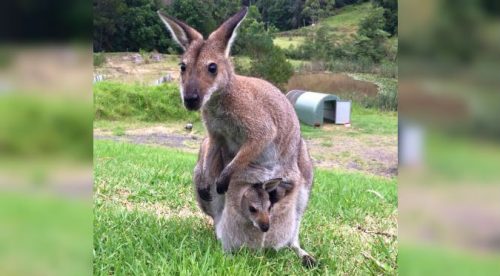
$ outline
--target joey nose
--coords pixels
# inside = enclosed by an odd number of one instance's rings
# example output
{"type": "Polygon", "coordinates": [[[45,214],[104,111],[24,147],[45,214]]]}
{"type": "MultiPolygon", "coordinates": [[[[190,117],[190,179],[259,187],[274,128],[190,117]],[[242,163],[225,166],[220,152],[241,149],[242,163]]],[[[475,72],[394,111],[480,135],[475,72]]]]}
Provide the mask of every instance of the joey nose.
{"type": "Polygon", "coordinates": [[[259,227],[262,232],[267,232],[269,229],[269,224],[260,224],[259,227]]]}
{"type": "Polygon", "coordinates": [[[189,95],[184,96],[184,104],[187,109],[191,110],[195,110],[199,109],[200,105],[200,99],[198,93],[194,93],[189,95]]]}

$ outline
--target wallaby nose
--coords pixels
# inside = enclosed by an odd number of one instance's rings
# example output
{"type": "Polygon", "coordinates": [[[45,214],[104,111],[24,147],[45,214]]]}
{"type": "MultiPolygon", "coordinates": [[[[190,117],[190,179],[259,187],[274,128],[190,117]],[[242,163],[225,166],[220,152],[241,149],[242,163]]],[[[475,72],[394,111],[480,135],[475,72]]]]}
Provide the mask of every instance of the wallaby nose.
{"type": "Polygon", "coordinates": [[[269,229],[269,224],[260,224],[259,227],[260,228],[262,232],[267,232],[269,229]]]}
{"type": "Polygon", "coordinates": [[[190,110],[195,110],[199,108],[199,103],[200,103],[199,99],[199,95],[196,93],[188,95],[187,94],[184,98],[184,103],[186,108],[190,110]]]}

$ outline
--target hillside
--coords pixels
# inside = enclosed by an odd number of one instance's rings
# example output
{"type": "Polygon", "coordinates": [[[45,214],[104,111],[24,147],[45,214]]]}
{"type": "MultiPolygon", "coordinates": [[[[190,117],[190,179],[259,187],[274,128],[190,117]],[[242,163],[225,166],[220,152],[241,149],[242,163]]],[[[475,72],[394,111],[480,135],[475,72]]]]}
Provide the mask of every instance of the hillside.
{"type": "Polygon", "coordinates": [[[321,26],[327,26],[330,32],[334,32],[338,36],[339,42],[351,38],[356,33],[358,26],[362,19],[366,17],[371,9],[373,8],[371,3],[362,3],[364,4],[348,6],[339,10],[337,14],[320,20],[319,23],[314,26],[308,26],[293,30],[279,33],[274,40],[275,45],[285,49],[292,45],[297,46],[303,43],[306,39],[306,35],[315,29],[319,28],[321,26]]]}

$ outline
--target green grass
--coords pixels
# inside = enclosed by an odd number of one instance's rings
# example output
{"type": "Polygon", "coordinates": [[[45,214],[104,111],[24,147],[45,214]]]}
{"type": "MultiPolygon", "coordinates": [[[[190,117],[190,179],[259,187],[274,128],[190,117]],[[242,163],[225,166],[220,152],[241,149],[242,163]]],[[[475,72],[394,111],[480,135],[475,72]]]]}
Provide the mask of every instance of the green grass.
{"type": "Polygon", "coordinates": [[[304,43],[306,39],[304,36],[288,36],[290,37],[277,36],[273,41],[275,45],[283,49],[286,49],[293,45],[295,47],[296,47],[304,43]]]}
{"type": "Polygon", "coordinates": [[[338,14],[327,18],[321,21],[320,20],[320,24],[325,24],[330,27],[335,28],[343,29],[344,28],[348,30],[356,30],[359,24],[369,13],[373,8],[371,3],[365,3],[360,5],[350,5],[340,10],[338,14]]]}
{"type": "Polygon", "coordinates": [[[467,275],[497,275],[500,270],[500,255],[496,254],[478,254],[463,250],[444,248],[438,246],[407,244],[400,245],[400,253],[398,259],[399,273],[402,275],[427,275],[431,276],[436,275],[454,275],[458,276],[467,275]]]}
{"type": "Polygon", "coordinates": [[[143,121],[163,121],[182,120],[190,122],[200,121],[199,113],[187,111],[182,105],[181,99],[179,95],[179,89],[177,84],[167,84],[156,86],[150,86],[138,84],[130,84],[107,82],[100,82],[94,85],[94,105],[95,119],[100,120],[119,120],[123,119],[143,121]]]}
{"type": "Polygon", "coordinates": [[[303,124],[301,124],[301,135],[307,139],[331,138],[333,131],[336,134],[343,132],[348,135],[369,135],[373,134],[382,135],[397,135],[398,131],[398,116],[396,112],[381,111],[371,108],[365,108],[353,102],[351,112],[351,128],[347,129],[342,126],[343,130],[331,129],[319,128],[303,124]]]}
{"type": "MultiPolygon", "coordinates": [[[[292,251],[287,249],[276,252],[270,250],[255,252],[246,249],[229,257],[222,252],[220,243],[215,239],[213,229],[199,214],[192,189],[192,172],[196,159],[195,155],[168,149],[111,142],[96,141],[94,151],[95,156],[94,267],[94,275],[116,274],[181,275],[235,275],[274,274],[297,275],[306,272],[292,251]]],[[[317,170],[309,207],[304,218],[301,230],[301,241],[304,248],[316,256],[321,265],[311,271],[317,274],[333,273],[354,275],[369,274],[395,274],[397,240],[390,238],[382,238],[357,231],[357,225],[373,230],[396,232],[397,194],[396,181],[362,175],[317,170]]]]}
{"type": "Polygon", "coordinates": [[[89,201],[70,199],[34,192],[35,188],[22,191],[30,191],[23,194],[4,190],[0,194],[0,216],[2,223],[0,230],[0,275],[89,275],[92,262],[91,244],[92,240],[92,207],[89,201]]]}

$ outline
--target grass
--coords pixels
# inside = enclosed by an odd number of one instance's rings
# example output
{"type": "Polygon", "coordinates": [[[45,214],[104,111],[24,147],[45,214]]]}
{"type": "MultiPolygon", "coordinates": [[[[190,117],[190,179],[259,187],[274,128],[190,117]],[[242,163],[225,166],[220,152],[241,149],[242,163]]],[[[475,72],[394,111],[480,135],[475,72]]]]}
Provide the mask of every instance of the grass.
{"type": "Polygon", "coordinates": [[[398,131],[398,117],[396,112],[388,112],[365,108],[353,102],[351,113],[351,128],[347,129],[343,126],[337,126],[343,130],[340,130],[335,127],[331,128],[319,128],[303,124],[301,124],[301,133],[304,138],[309,139],[314,139],[331,138],[333,134],[337,134],[344,133],[351,136],[362,135],[369,135],[373,134],[382,135],[397,135],[398,131]]]}
{"type": "Polygon", "coordinates": [[[0,216],[2,220],[2,227],[0,227],[0,275],[89,275],[92,262],[92,255],[89,246],[92,240],[92,208],[89,201],[71,199],[35,192],[33,188],[22,194],[18,192],[8,192],[6,188],[0,194],[0,216]]]}
{"type": "Polygon", "coordinates": [[[302,44],[306,41],[306,38],[303,36],[277,36],[273,41],[275,45],[283,49],[287,49],[291,46],[294,45],[292,46],[296,47],[302,44]]]}
{"type": "Polygon", "coordinates": [[[179,89],[177,84],[165,84],[157,86],[150,86],[139,84],[129,84],[109,82],[100,82],[94,85],[94,105],[95,119],[100,120],[118,120],[123,119],[143,121],[162,121],[183,120],[195,122],[200,120],[199,113],[189,112],[183,107],[179,94],[179,89]]]}
{"type": "MultiPolygon", "coordinates": [[[[196,159],[195,155],[168,149],[111,142],[96,141],[94,148],[95,159],[94,264],[94,275],[116,274],[181,275],[221,275],[278,274],[297,275],[306,272],[292,251],[287,249],[276,252],[272,250],[254,252],[245,249],[231,256],[224,255],[219,242],[215,239],[212,226],[200,214],[194,200],[191,178],[196,159]]],[[[320,263],[319,267],[311,271],[316,274],[395,274],[397,240],[360,231],[357,227],[396,234],[397,192],[395,180],[346,173],[317,170],[309,207],[304,218],[301,230],[301,240],[304,248],[316,256],[320,263]]]]}
{"type": "Polygon", "coordinates": [[[402,275],[454,275],[458,276],[467,275],[497,275],[500,270],[500,255],[496,254],[479,254],[464,250],[446,248],[442,248],[436,245],[401,244],[400,248],[400,252],[398,260],[399,272],[402,275]]]}

